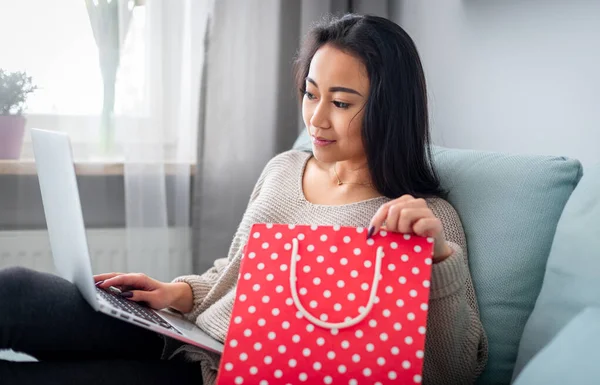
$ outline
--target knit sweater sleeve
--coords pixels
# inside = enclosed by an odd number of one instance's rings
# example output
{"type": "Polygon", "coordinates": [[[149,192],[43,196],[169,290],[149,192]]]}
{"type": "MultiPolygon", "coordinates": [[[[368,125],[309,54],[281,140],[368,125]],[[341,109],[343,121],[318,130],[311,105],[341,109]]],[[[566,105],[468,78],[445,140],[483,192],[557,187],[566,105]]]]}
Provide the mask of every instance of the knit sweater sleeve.
{"type": "Polygon", "coordinates": [[[454,208],[447,202],[438,198],[428,200],[429,207],[442,222],[447,242],[453,250],[453,254],[445,260],[433,265],[426,339],[423,382],[429,384],[472,384],[483,370],[487,361],[487,338],[480,320],[478,307],[468,266],[466,241],[461,222],[454,208]]]}
{"type": "MultiPolygon", "coordinates": [[[[191,287],[193,295],[193,309],[188,313],[183,314],[185,318],[194,323],[201,311],[203,302],[206,297],[231,263],[232,258],[236,255],[235,251],[230,250],[228,257],[216,259],[212,268],[200,275],[186,275],[175,278],[172,282],[185,282],[191,287]]],[[[273,160],[271,160],[263,170],[252,191],[248,205],[249,208],[260,194],[261,188],[272,166],[273,160]]]]}

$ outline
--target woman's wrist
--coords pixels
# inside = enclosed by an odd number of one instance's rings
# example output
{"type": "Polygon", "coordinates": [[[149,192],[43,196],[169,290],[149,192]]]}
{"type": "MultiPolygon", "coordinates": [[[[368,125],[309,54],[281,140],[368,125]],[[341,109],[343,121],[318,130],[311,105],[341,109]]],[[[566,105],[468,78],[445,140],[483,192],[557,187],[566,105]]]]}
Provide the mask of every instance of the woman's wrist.
{"type": "Polygon", "coordinates": [[[192,289],[190,285],[184,282],[169,283],[173,299],[170,307],[180,312],[185,314],[191,312],[193,308],[193,293],[192,289]]]}

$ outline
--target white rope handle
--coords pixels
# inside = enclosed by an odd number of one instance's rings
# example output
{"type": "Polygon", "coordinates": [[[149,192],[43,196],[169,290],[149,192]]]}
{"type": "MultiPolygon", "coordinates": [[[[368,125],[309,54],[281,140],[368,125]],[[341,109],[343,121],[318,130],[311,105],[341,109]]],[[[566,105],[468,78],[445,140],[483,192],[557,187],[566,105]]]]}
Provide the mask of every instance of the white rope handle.
{"type": "Polygon", "coordinates": [[[296,260],[298,249],[298,240],[293,237],[292,242],[293,246],[290,267],[290,287],[293,300],[295,305],[302,315],[315,325],[328,329],[339,329],[348,328],[357,324],[363,320],[370,312],[374,304],[377,292],[381,270],[382,260],[384,256],[383,247],[379,246],[377,249],[375,271],[369,299],[366,307],[358,316],[347,321],[336,323],[331,323],[325,322],[315,317],[306,310],[300,302],[297,291],[296,260]]]}

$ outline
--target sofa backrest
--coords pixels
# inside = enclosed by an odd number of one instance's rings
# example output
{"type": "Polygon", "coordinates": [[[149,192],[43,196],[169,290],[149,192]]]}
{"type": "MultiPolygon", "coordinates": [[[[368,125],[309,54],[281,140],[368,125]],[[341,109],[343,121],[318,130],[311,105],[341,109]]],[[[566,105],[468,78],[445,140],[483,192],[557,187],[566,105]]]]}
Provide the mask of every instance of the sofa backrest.
{"type": "MultiPolygon", "coordinates": [[[[447,198],[459,214],[466,234],[470,268],[480,309],[480,316],[489,340],[489,358],[487,366],[478,383],[483,384],[510,384],[522,332],[532,310],[540,290],[550,249],[558,220],[567,201],[582,175],[582,169],[579,161],[562,157],[506,154],[480,151],[451,149],[433,146],[433,161],[441,179],[442,187],[450,193],[447,198]]],[[[294,148],[311,152],[311,144],[308,136],[304,131],[296,141],[294,148]]]]}
{"type": "MultiPolygon", "coordinates": [[[[526,325],[521,339],[519,353],[514,375],[515,377],[531,359],[554,338],[557,333],[584,309],[590,307],[600,308],[600,164],[586,166],[583,177],[566,205],[559,220],[549,257],[542,287],[531,315],[526,325]]],[[[600,382],[600,378],[594,378],[595,382],[600,382]]],[[[595,351],[596,361],[598,356],[595,351]]]]}

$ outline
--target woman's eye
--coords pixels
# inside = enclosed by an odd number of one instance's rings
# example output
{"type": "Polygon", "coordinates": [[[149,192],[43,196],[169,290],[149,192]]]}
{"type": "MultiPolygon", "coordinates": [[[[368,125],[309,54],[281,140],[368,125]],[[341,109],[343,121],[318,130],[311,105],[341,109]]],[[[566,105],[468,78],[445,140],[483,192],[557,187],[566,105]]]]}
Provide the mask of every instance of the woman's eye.
{"type": "Polygon", "coordinates": [[[337,108],[346,109],[350,107],[350,104],[348,103],[341,102],[337,101],[333,101],[333,103],[337,108]]]}
{"type": "Polygon", "coordinates": [[[315,96],[311,93],[307,91],[305,91],[305,96],[310,100],[316,99],[315,98],[315,96]]]}

